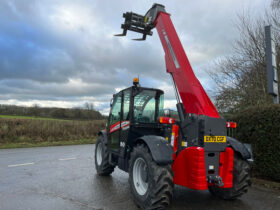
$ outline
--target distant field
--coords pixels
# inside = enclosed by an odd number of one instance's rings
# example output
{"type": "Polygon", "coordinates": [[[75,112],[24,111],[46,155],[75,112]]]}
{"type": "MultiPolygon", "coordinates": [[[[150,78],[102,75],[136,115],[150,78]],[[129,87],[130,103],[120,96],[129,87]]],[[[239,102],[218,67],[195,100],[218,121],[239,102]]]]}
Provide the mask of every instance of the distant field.
{"type": "Polygon", "coordinates": [[[64,119],[47,118],[42,117],[30,116],[23,116],[7,115],[0,115],[0,118],[13,119],[28,119],[43,120],[60,120],[64,121],[64,119]]]}
{"type": "Polygon", "coordinates": [[[82,121],[76,120],[65,120],[49,118],[30,117],[22,116],[0,115],[0,148],[30,147],[37,146],[65,145],[72,144],[95,143],[97,137],[98,131],[105,128],[105,120],[86,120],[82,121]]]}

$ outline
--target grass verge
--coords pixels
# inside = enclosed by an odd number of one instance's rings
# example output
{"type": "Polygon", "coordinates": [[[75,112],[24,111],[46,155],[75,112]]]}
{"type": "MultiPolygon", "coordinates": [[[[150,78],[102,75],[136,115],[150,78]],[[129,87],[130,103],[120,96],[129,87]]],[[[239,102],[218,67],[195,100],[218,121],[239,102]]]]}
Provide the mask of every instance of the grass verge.
{"type": "Polygon", "coordinates": [[[62,141],[47,141],[36,143],[25,142],[17,143],[6,143],[0,144],[0,149],[4,149],[19,148],[39,147],[56,146],[74,145],[87,144],[94,144],[96,143],[96,139],[80,139],[80,140],[62,141]]]}

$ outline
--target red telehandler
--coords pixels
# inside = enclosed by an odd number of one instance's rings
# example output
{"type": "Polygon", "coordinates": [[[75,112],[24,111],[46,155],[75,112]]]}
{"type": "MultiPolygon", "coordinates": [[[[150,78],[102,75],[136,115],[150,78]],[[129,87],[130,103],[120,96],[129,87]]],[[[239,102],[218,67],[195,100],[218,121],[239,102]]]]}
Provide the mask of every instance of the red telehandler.
{"type": "Polygon", "coordinates": [[[218,112],[193,72],[190,64],[170,18],[163,5],[155,4],[144,16],[129,12],[122,14],[126,21],[121,26],[123,33],[116,36],[125,36],[128,30],[143,34],[142,38],[135,40],[145,40],[148,35],[152,35],[152,29],[156,28],[165,52],[166,71],[172,76],[177,101],[178,121],[172,118],[164,116],[163,105],[163,90],[141,87],[137,78],[133,79],[133,86],[125,89],[113,95],[107,128],[99,132],[95,152],[95,161],[97,173],[103,176],[110,175],[116,166],[129,173],[129,184],[135,202],[141,209],[163,209],[170,204],[172,198],[174,184],[197,190],[208,190],[215,196],[225,199],[235,199],[247,192],[250,182],[251,165],[253,161],[251,145],[242,143],[227,135],[227,124],[230,128],[232,123],[226,123],[225,119],[221,118],[218,112]]]}

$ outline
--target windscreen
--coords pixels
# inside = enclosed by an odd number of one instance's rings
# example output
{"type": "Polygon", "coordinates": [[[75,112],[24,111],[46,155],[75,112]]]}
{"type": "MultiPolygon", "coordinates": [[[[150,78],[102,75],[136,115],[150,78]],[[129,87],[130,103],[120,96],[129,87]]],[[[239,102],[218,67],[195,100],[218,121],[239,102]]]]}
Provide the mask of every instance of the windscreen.
{"type": "Polygon", "coordinates": [[[134,98],[134,118],[135,122],[144,123],[152,123],[156,122],[158,117],[158,113],[162,113],[163,111],[163,93],[160,97],[158,101],[157,99],[156,101],[157,91],[153,90],[144,90],[137,94],[134,98]],[[155,111],[159,108],[159,112],[155,111]]]}

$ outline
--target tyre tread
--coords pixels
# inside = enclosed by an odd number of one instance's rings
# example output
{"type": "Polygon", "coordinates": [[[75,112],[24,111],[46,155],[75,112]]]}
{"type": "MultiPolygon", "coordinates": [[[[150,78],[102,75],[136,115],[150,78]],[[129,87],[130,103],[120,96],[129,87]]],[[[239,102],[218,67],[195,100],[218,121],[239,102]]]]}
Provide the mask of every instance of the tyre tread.
{"type": "Polygon", "coordinates": [[[211,194],[217,197],[219,197],[226,200],[234,200],[240,197],[244,194],[247,193],[248,189],[251,184],[250,178],[250,165],[237,154],[235,154],[234,157],[233,181],[233,187],[231,188],[219,188],[215,186],[209,186],[209,190],[211,194]]]}
{"type": "MultiPolygon", "coordinates": [[[[99,136],[97,141],[96,146],[97,148],[98,143],[100,143],[102,144],[102,148],[103,152],[102,162],[99,168],[97,165],[96,158],[96,153],[95,155],[95,162],[97,174],[101,176],[109,176],[114,170],[115,166],[111,165],[109,162],[109,154],[107,146],[105,145],[103,140],[103,136],[99,136]]],[[[96,152],[96,150],[94,151],[96,152]]]]}
{"type": "Polygon", "coordinates": [[[151,187],[146,201],[142,202],[138,200],[136,195],[134,195],[134,191],[132,190],[133,184],[132,180],[132,176],[130,173],[130,187],[135,201],[138,206],[143,209],[165,209],[170,203],[172,199],[173,195],[173,190],[174,186],[173,179],[173,173],[170,165],[160,166],[156,164],[153,160],[150,152],[148,148],[143,144],[138,144],[134,149],[131,154],[130,163],[130,171],[132,171],[132,162],[136,157],[137,155],[142,154],[149,160],[148,162],[153,170],[153,178],[152,182],[154,186],[151,187]]]}

